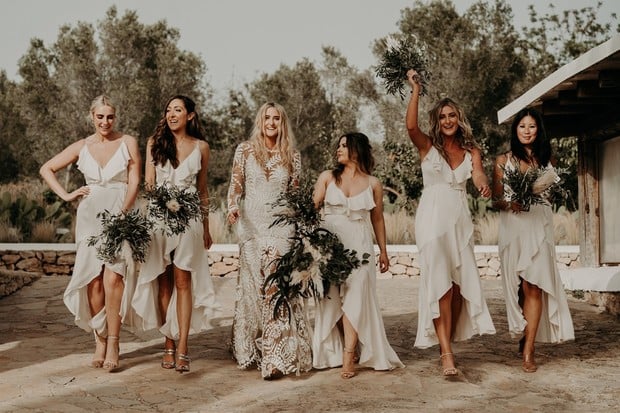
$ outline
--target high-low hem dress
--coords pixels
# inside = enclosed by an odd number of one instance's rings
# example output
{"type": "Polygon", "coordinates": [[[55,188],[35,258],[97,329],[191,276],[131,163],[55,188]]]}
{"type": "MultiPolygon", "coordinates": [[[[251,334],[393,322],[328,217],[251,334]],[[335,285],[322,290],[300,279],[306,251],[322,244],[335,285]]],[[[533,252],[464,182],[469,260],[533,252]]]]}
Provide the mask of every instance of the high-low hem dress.
{"type": "MultiPolygon", "coordinates": [[[[512,337],[521,337],[527,324],[519,304],[519,290],[522,278],[542,289],[542,312],[535,341],[553,343],[561,342],[574,339],[574,330],[566,296],[557,265],[554,240],[553,218],[551,207],[547,205],[533,204],[528,211],[523,211],[518,214],[506,211],[500,211],[500,220],[498,246],[509,330],[512,337]]],[[[509,157],[506,168],[515,168],[509,157]]]]}
{"type": "Polygon", "coordinates": [[[483,293],[479,274],[474,253],[473,225],[466,197],[466,183],[473,169],[471,154],[467,151],[463,161],[454,171],[433,145],[422,162],[422,168],[424,187],[415,218],[415,235],[419,252],[421,277],[419,289],[418,324],[414,347],[427,348],[439,343],[432,320],[439,318],[439,299],[447,293],[454,283],[460,287],[460,293],[463,299],[459,320],[452,320],[455,325],[452,341],[460,341],[468,339],[477,334],[495,334],[495,329],[483,293]]]}
{"type": "Polygon", "coordinates": [[[324,205],[324,222],[325,228],[337,234],[345,247],[356,251],[360,261],[364,253],[369,254],[368,263],[354,270],[342,286],[332,286],[324,298],[318,300],[316,304],[314,333],[313,338],[313,367],[319,369],[341,366],[343,361],[343,340],[337,324],[345,314],[357,332],[360,352],[359,365],[377,370],[389,370],[404,366],[388,342],[376,292],[376,268],[370,212],[375,206],[372,190],[370,186],[360,193],[348,198],[332,180],[326,189],[324,205]]]}
{"type": "MultiPolygon", "coordinates": [[[[220,306],[216,299],[215,291],[209,270],[208,253],[204,246],[203,236],[204,232],[203,223],[198,220],[193,220],[182,234],[167,236],[159,231],[153,232],[146,260],[141,266],[135,293],[132,304],[140,320],[139,329],[146,331],[157,328],[167,337],[175,340],[179,338],[179,327],[177,313],[177,290],[175,286],[167,309],[166,320],[160,320],[158,297],[158,277],[171,264],[191,273],[192,311],[189,334],[197,333],[214,327],[213,320],[220,315],[220,306]]],[[[172,184],[180,188],[196,190],[196,179],[201,167],[201,153],[197,143],[194,149],[175,169],[168,160],[165,165],[156,165],[156,185],[172,184]]]]}
{"type": "Polygon", "coordinates": [[[135,322],[131,301],[136,279],[133,262],[127,262],[121,258],[111,263],[105,262],[97,257],[96,246],[88,246],[88,239],[92,236],[97,237],[101,236],[102,226],[97,214],[106,210],[113,214],[120,213],[127,192],[128,164],[131,158],[126,144],[123,140],[116,151],[105,166],[101,167],[91,154],[86,143],[82,147],[78,157],[77,166],[84,176],[86,184],[91,192],[81,200],[77,209],[75,234],[76,244],[76,256],[72,275],[64,294],[63,301],[74,316],[76,325],[87,331],[95,330],[100,336],[107,336],[106,312],[105,307],[95,315],[91,315],[87,291],[89,283],[102,273],[104,266],[123,277],[124,289],[121,301],[120,314],[124,327],[132,327],[135,322]]]}

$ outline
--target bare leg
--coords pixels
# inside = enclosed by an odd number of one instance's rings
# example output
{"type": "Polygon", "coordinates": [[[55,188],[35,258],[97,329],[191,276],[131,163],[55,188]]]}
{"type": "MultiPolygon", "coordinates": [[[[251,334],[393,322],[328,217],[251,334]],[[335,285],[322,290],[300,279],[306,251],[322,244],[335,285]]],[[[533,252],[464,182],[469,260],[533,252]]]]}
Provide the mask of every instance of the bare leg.
{"type": "MultiPolygon", "coordinates": [[[[174,280],[172,272],[172,264],[166,268],[165,272],[158,276],[158,297],[159,311],[161,322],[164,324],[167,316],[167,310],[172,296],[173,288],[173,282],[174,280]]],[[[165,337],[164,351],[164,355],[162,359],[162,367],[167,368],[174,368],[175,364],[175,355],[176,347],[173,339],[165,337]]]]}
{"type": "Polygon", "coordinates": [[[177,362],[177,371],[189,371],[189,358],[187,358],[188,350],[188,338],[193,305],[192,294],[191,273],[180,269],[174,266],[174,277],[177,296],[177,314],[179,326],[179,334],[177,362]]]}
{"type": "Polygon", "coordinates": [[[452,291],[451,310],[451,330],[450,341],[452,341],[454,336],[455,329],[457,325],[461,313],[462,305],[462,297],[460,292],[460,288],[457,284],[453,283],[452,291]]]}
{"type": "Polygon", "coordinates": [[[355,376],[355,351],[358,340],[358,336],[357,332],[346,315],[343,315],[342,320],[342,324],[344,332],[344,341],[343,364],[341,375],[341,377],[347,379],[355,376]]]}
{"type": "Polygon", "coordinates": [[[122,276],[105,267],[103,276],[103,280],[105,295],[106,321],[107,322],[108,336],[106,354],[106,360],[104,363],[104,367],[112,369],[118,367],[119,353],[119,337],[121,325],[121,319],[120,310],[122,298],[124,290],[124,280],[122,276]]]}
{"type": "Polygon", "coordinates": [[[537,368],[533,357],[535,349],[534,343],[540,321],[542,310],[542,292],[540,288],[523,280],[522,284],[524,296],[523,314],[527,322],[525,330],[525,341],[523,351],[523,370],[527,372],[535,372],[537,368]]]}
{"type": "MultiPolygon", "coordinates": [[[[99,275],[92,280],[87,286],[87,294],[91,316],[94,316],[100,312],[105,306],[105,298],[103,280],[103,276],[99,275]]],[[[95,331],[94,333],[96,346],[92,361],[91,363],[93,367],[102,367],[106,356],[106,339],[102,337],[95,331]]]]}
{"type": "Polygon", "coordinates": [[[440,346],[441,360],[444,375],[449,376],[456,375],[457,371],[455,365],[454,358],[451,346],[452,324],[452,304],[454,289],[452,286],[439,300],[439,308],[440,316],[433,321],[440,346]]]}

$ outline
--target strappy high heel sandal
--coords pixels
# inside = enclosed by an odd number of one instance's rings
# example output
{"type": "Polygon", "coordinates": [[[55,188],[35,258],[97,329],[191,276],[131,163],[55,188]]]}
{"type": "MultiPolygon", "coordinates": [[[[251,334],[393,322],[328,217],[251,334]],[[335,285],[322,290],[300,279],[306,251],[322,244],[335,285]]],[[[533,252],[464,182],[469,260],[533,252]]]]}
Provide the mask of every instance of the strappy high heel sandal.
{"type": "Polygon", "coordinates": [[[340,376],[344,379],[349,379],[353,378],[356,374],[355,369],[355,349],[349,349],[345,347],[344,350],[344,357],[342,370],[340,376]],[[344,360],[350,359],[350,365],[348,369],[345,365],[347,364],[344,361],[344,360]]]}
{"type": "Polygon", "coordinates": [[[97,331],[93,331],[94,333],[95,341],[96,345],[95,354],[91,362],[91,366],[95,368],[99,368],[103,367],[107,345],[107,338],[98,335],[97,331]],[[104,352],[98,352],[98,349],[102,347],[104,352]],[[102,355],[97,353],[103,353],[102,355]]]}
{"type": "Polygon", "coordinates": [[[191,360],[187,354],[178,353],[177,357],[175,370],[180,373],[189,372],[190,370],[190,362],[191,360]]]}
{"type": "Polygon", "coordinates": [[[534,352],[527,354],[523,354],[523,361],[522,368],[524,372],[529,373],[533,373],[537,371],[537,366],[534,360],[534,352]]]}
{"type": "Polygon", "coordinates": [[[443,366],[442,362],[444,357],[452,357],[452,358],[454,362],[454,354],[450,352],[451,353],[444,353],[440,355],[440,360],[439,358],[440,363],[442,366],[443,370],[442,372],[443,376],[450,377],[456,376],[458,375],[458,371],[456,367],[443,367],[443,366]]]}
{"type": "Polygon", "coordinates": [[[162,368],[167,369],[174,369],[176,365],[175,358],[176,353],[176,349],[164,349],[164,354],[162,358],[161,365],[162,368]],[[171,356],[172,357],[172,361],[170,361],[163,359],[167,356],[171,356]]]}
{"type": "Polygon", "coordinates": [[[106,352],[106,359],[103,364],[103,368],[109,371],[109,372],[113,372],[117,370],[119,367],[119,358],[120,354],[119,341],[119,337],[117,336],[111,336],[109,334],[107,338],[108,342],[111,340],[116,342],[115,346],[117,351],[117,356],[116,360],[109,359],[107,358],[108,354],[107,350],[106,352]]]}

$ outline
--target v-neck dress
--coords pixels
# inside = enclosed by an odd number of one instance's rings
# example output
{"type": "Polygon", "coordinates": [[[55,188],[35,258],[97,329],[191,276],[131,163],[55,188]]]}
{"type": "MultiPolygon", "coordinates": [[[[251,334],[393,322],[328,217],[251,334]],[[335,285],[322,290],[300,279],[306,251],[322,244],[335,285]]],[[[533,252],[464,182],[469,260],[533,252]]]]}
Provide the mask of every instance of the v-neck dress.
{"type": "Polygon", "coordinates": [[[91,154],[86,143],[81,148],[77,163],[78,168],[82,173],[90,191],[88,195],[82,198],[77,209],[75,234],[76,246],[76,257],[72,275],[63,297],[64,303],[75,316],[75,323],[81,328],[87,331],[95,330],[102,336],[107,336],[106,325],[105,308],[95,315],[91,316],[87,292],[88,284],[102,272],[104,265],[124,277],[125,288],[122,296],[120,313],[123,323],[127,326],[133,325],[133,312],[131,308],[131,299],[135,284],[135,274],[127,272],[127,264],[122,258],[112,263],[104,262],[98,258],[95,246],[88,246],[88,238],[92,236],[100,236],[102,229],[100,220],[96,217],[98,213],[107,210],[112,213],[120,213],[127,192],[128,164],[131,158],[126,144],[123,140],[116,151],[105,166],[101,167],[91,154]]]}
{"type": "Polygon", "coordinates": [[[467,202],[466,185],[473,169],[471,154],[467,151],[463,161],[454,171],[433,145],[421,163],[424,187],[415,218],[415,230],[416,242],[419,252],[421,276],[419,291],[418,326],[414,347],[427,348],[439,343],[432,320],[439,317],[439,299],[447,293],[454,283],[458,285],[463,299],[461,314],[455,325],[453,341],[465,340],[476,334],[494,334],[495,330],[483,294],[474,252],[473,224],[467,202]]]}
{"type": "MultiPolygon", "coordinates": [[[[158,303],[158,276],[164,273],[167,266],[173,263],[177,268],[191,272],[192,310],[190,333],[196,333],[211,328],[213,319],[217,316],[219,308],[209,270],[208,253],[204,247],[203,234],[203,222],[193,219],[184,233],[177,235],[167,236],[158,231],[153,233],[146,260],[141,266],[136,289],[132,303],[140,319],[139,329],[147,331],[158,328],[162,334],[173,339],[179,339],[179,327],[177,313],[177,291],[175,286],[166,314],[166,320],[160,319],[158,303]]],[[[197,144],[189,156],[180,163],[175,170],[168,160],[164,165],[156,165],[156,185],[172,184],[180,188],[196,191],[197,176],[201,168],[201,153],[197,144]]]]}
{"type": "Polygon", "coordinates": [[[359,365],[381,371],[404,366],[388,342],[376,292],[376,267],[372,228],[370,220],[370,212],[375,206],[372,190],[370,186],[360,193],[347,198],[340,188],[332,181],[327,185],[324,204],[324,227],[338,235],[345,248],[355,250],[359,258],[366,252],[370,255],[367,263],[354,270],[341,286],[331,286],[327,296],[317,302],[313,340],[313,366],[318,369],[341,366],[343,359],[343,339],[336,324],[345,314],[358,334],[360,353],[359,365]]]}
{"type": "MultiPolygon", "coordinates": [[[[519,301],[519,288],[522,279],[538,286],[542,291],[542,312],[535,340],[539,342],[560,342],[574,339],[574,330],[565,292],[556,262],[552,211],[549,205],[532,204],[529,211],[523,211],[517,214],[501,210],[498,244],[509,331],[512,336],[520,338],[525,330],[526,322],[519,301]]],[[[518,168],[509,157],[505,168],[512,169],[518,168]]],[[[547,168],[554,168],[550,164],[547,168]]]]}

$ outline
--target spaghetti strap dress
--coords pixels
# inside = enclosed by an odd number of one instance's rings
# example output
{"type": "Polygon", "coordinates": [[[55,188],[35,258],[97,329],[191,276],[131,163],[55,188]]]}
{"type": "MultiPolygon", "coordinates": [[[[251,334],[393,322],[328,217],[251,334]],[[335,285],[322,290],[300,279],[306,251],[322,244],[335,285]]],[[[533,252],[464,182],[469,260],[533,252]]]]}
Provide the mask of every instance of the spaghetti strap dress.
{"type": "MultiPolygon", "coordinates": [[[[175,340],[179,338],[179,327],[177,313],[177,292],[175,287],[168,307],[165,320],[161,320],[158,309],[158,276],[165,272],[166,267],[172,264],[178,268],[191,273],[192,313],[190,324],[190,334],[197,333],[214,327],[211,323],[219,314],[220,306],[216,299],[214,287],[209,270],[208,253],[204,246],[203,235],[204,231],[202,221],[192,220],[185,232],[177,235],[167,236],[158,231],[153,233],[147,257],[140,269],[137,285],[132,304],[140,320],[139,329],[144,330],[158,329],[167,337],[175,340]]],[[[176,169],[168,161],[163,165],[156,165],[156,185],[171,184],[184,189],[197,190],[196,185],[197,175],[201,168],[201,153],[197,143],[190,155],[180,163],[176,169]]]]}
{"type": "MultiPolygon", "coordinates": [[[[506,211],[500,211],[500,220],[498,246],[501,265],[502,282],[504,290],[509,330],[512,337],[521,337],[527,324],[519,304],[519,290],[522,279],[539,287],[542,291],[542,312],[535,341],[555,343],[574,339],[574,330],[566,296],[557,265],[555,250],[552,213],[551,206],[542,204],[532,204],[529,211],[523,211],[517,214],[506,211]]],[[[510,156],[506,164],[506,168],[516,168],[510,156]]]]}
{"type": "Polygon", "coordinates": [[[365,252],[369,255],[369,262],[354,270],[341,286],[331,286],[327,296],[317,301],[313,339],[313,367],[319,369],[342,366],[343,358],[343,339],[336,324],[345,314],[358,334],[360,354],[359,365],[377,370],[389,370],[404,366],[388,342],[376,292],[376,266],[370,212],[375,206],[372,189],[369,185],[363,192],[347,198],[340,188],[333,181],[328,184],[325,195],[324,208],[324,227],[336,234],[347,249],[355,250],[360,260],[365,252]]]}
{"type": "Polygon", "coordinates": [[[123,140],[106,165],[101,167],[89,151],[88,144],[84,143],[78,156],[77,167],[83,175],[90,192],[87,196],[83,197],[77,208],[75,236],[76,244],[76,256],[72,275],[63,297],[64,303],[74,316],[76,325],[87,331],[95,330],[102,337],[107,336],[105,307],[92,317],[87,292],[88,284],[102,273],[104,266],[123,276],[124,288],[120,310],[121,320],[126,327],[131,327],[135,322],[131,304],[131,298],[134,291],[136,279],[133,262],[127,262],[120,257],[114,262],[105,262],[97,257],[96,246],[88,246],[88,240],[91,236],[96,237],[101,236],[102,226],[97,214],[106,210],[113,214],[120,213],[127,192],[128,164],[131,159],[127,146],[123,140]]]}
{"type": "Polygon", "coordinates": [[[474,253],[473,225],[466,198],[466,183],[473,169],[471,154],[467,151],[463,161],[454,171],[433,145],[421,163],[424,187],[415,218],[415,235],[419,253],[421,277],[419,291],[418,322],[416,338],[414,346],[420,348],[427,348],[439,343],[432,320],[439,317],[439,299],[447,293],[454,283],[458,285],[463,298],[462,309],[458,320],[453,320],[455,327],[453,337],[454,341],[466,340],[477,334],[495,334],[495,329],[483,293],[479,274],[474,253]]]}

